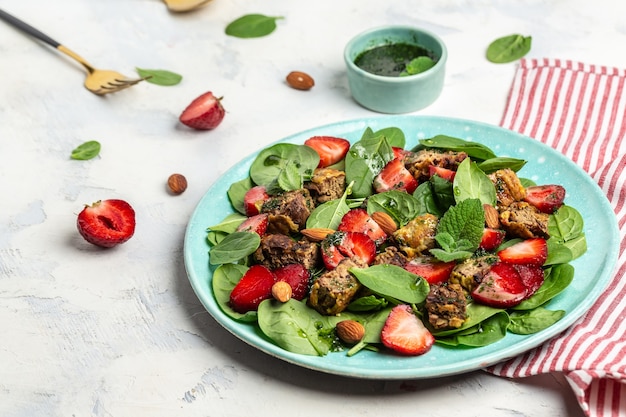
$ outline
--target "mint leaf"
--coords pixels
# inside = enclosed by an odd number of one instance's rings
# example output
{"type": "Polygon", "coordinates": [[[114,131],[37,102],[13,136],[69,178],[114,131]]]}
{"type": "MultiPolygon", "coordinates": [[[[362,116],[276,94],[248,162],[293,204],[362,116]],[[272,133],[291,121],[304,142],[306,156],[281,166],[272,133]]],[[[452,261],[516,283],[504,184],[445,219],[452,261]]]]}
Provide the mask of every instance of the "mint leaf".
{"type": "Polygon", "coordinates": [[[469,258],[478,247],[482,238],[485,219],[481,201],[478,199],[466,199],[451,207],[443,216],[438,224],[437,231],[435,238],[441,247],[441,249],[432,249],[430,252],[438,259],[446,262],[452,260],[456,260],[469,258]]]}

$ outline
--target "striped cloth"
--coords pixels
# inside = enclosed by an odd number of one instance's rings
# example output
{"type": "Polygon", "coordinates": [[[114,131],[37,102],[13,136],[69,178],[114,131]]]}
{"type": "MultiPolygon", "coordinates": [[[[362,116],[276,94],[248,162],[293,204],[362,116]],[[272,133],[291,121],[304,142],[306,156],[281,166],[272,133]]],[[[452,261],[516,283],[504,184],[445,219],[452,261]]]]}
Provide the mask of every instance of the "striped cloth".
{"type": "Polygon", "coordinates": [[[489,368],[488,372],[507,377],[521,377],[552,372],[563,372],[586,415],[595,417],[626,416],[626,70],[559,60],[522,59],[516,72],[501,125],[546,143],[571,159],[591,175],[605,193],[616,214],[620,232],[620,246],[617,269],[609,287],[586,315],[558,337],[522,355],[489,368]]]}

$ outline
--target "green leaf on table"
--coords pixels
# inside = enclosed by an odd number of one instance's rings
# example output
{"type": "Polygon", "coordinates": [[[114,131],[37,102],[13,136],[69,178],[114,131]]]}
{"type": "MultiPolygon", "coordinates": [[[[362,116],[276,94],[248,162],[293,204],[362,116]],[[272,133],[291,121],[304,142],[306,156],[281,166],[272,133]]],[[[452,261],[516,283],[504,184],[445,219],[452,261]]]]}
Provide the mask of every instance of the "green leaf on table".
{"type": "Polygon", "coordinates": [[[148,69],[136,68],[137,73],[142,77],[144,77],[147,82],[158,85],[165,86],[171,86],[179,84],[182,80],[182,76],[176,73],[170,71],[164,70],[148,69]]]}
{"type": "Polygon", "coordinates": [[[523,57],[529,52],[531,48],[532,38],[529,36],[525,36],[518,34],[514,34],[502,37],[495,40],[488,46],[486,56],[488,60],[494,63],[506,63],[514,61],[523,57]]]}
{"type": "Polygon", "coordinates": [[[93,158],[98,155],[101,149],[101,144],[97,141],[87,141],[77,147],[72,151],[71,155],[71,159],[80,160],[88,160],[93,158]]]}
{"type": "Polygon", "coordinates": [[[247,14],[233,21],[226,26],[225,33],[228,35],[241,38],[253,38],[266,36],[273,32],[276,28],[276,21],[283,18],[281,17],[275,17],[258,14],[247,14]]]}

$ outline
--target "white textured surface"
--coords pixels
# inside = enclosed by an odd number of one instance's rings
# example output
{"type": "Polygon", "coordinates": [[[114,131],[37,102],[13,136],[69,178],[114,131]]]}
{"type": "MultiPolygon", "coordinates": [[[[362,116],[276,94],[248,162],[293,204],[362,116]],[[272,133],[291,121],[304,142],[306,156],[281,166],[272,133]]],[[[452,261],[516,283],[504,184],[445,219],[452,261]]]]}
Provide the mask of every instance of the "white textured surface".
{"type": "Polygon", "coordinates": [[[351,380],[300,369],[252,349],[223,330],[204,310],[188,284],[182,260],[182,242],[186,221],[209,185],[240,158],[290,133],[331,122],[374,115],[351,101],[343,72],[342,49],[347,40],[361,30],[388,23],[421,25],[438,33],[447,44],[450,55],[445,89],[439,100],[420,114],[451,116],[499,124],[516,64],[494,65],[483,59],[486,46],[496,37],[516,32],[533,35],[532,57],[560,58],[626,68],[626,55],[617,51],[626,43],[625,7],[610,0],[586,1],[408,1],[320,0],[309,4],[290,0],[217,0],[193,14],[170,14],[159,0],[126,1],[34,0],[19,2],[0,0],[0,7],[24,19],[99,66],[133,75],[135,67],[169,69],[186,77],[178,87],[161,87],[145,83],[115,95],[100,98],[84,90],[82,69],[53,50],[0,22],[0,266],[0,415],[9,417],[52,416],[163,416],[320,415],[319,407],[344,415],[379,415],[582,416],[568,386],[557,374],[510,381],[480,372],[433,380],[394,382],[351,380]],[[75,229],[75,219],[84,204],[107,198],[124,198],[136,208],[138,222],[136,234],[126,245],[104,251],[85,243],[75,229]],[[177,123],[179,112],[195,97],[208,89],[221,96],[228,113],[220,128],[210,132],[190,131],[177,123]],[[284,16],[273,35],[249,40],[227,37],[223,31],[227,23],[248,12],[284,16]],[[102,142],[101,156],[88,162],[68,159],[74,146],[91,139],[102,142]],[[307,71],[317,84],[309,93],[288,88],[282,80],[292,70],[307,71]],[[165,181],[172,172],[182,172],[190,182],[187,192],[175,198],[166,192],[165,181]]]}

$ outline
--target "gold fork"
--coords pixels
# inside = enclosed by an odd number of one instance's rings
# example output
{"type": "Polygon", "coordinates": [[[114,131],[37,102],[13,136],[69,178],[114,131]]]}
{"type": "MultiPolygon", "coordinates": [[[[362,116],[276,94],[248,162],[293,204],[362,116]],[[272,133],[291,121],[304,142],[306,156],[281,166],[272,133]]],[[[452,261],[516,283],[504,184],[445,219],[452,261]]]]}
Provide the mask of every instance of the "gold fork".
{"type": "Polygon", "coordinates": [[[29,34],[44,42],[78,62],[87,70],[87,74],[84,85],[88,90],[97,95],[104,95],[110,93],[116,92],[136,84],[144,80],[149,77],[144,77],[131,79],[115,71],[96,69],[80,56],[74,52],[35,28],[15,17],[0,9],[0,19],[29,34]]]}

